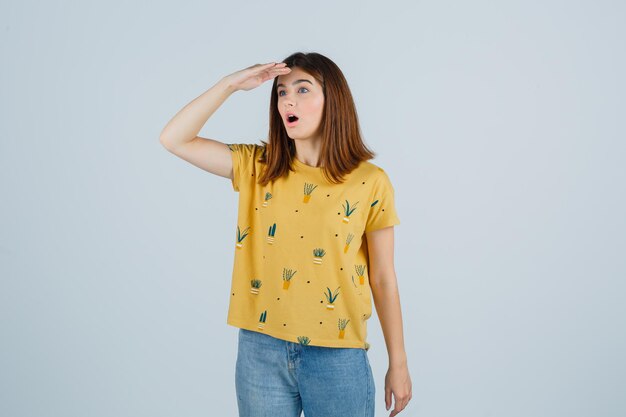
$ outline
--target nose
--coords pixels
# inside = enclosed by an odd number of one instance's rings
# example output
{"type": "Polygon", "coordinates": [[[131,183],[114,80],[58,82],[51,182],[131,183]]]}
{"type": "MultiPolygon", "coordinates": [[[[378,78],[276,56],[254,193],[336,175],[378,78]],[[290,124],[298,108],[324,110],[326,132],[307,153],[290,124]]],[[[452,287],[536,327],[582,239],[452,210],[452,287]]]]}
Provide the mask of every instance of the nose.
{"type": "Polygon", "coordinates": [[[284,108],[286,108],[290,106],[293,106],[294,101],[291,95],[286,94],[281,97],[281,100],[284,106],[284,108]]]}

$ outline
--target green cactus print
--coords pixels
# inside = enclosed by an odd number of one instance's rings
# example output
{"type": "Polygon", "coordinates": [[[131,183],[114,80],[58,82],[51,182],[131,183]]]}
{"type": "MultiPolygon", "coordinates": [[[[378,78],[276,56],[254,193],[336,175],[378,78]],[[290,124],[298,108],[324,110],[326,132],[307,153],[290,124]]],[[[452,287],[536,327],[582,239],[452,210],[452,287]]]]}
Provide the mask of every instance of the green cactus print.
{"type": "Polygon", "coordinates": [[[338,323],[339,333],[338,338],[340,339],[344,339],[345,333],[345,329],[350,320],[348,319],[340,319],[342,318],[338,319],[338,323]]]}
{"type": "Polygon", "coordinates": [[[236,248],[240,250],[243,245],[243,240],[248,236],[250,227],[248,227],[242,231],[240,231],[240,227],[238,225],[237,228],[237,241],[236,248]]]}
{"type": "Polygon", "coordinates": [[[313,263],[317,265],[321,265],[322,261],[322,257],[326,254],[325,250],[322,248],[317,248],[313,249],[313,263]]]}
{"type": "Polygon", "coordinates": [[[273,197],[271,193],[266,191],[264,200],[262,204],[263,207],[267,207],[268,205],[268,201],[273,197]]]}
{"type": "Polygon", "coordinates": [[[345,243],[346,241],[346,243],[344,247],[344,253],[347,253],[351,242],[353,240],[354,236],[352,233],[349,233],[347,236],[345,243]]]}
{"type": "Polygon", "coordinates": [[[306,183],[304,185],[304,194],[303,201],[304,203],[308,203],[310,199],[312,193],[315,188],[317,188],[317,185],[306,183]]]}
{"type": "Polygon", "coordinates": [[[298,336],[297,338],[298,342],[302,345],[308,345],[310,344],[310,340],[309,337],[305,336],[298,336]]]}
{"type": "Polygon", "coordinates": [[[267,235],[267,240],[269,244],[273,244],[274,242],[274,238],[276,230],[276,223],[273,224],[273,225],[269,227],[268,236],[267,235]]]}
{"type": "Polygon", "coordinates": [[[253,294],[257,295],[262,284],[261,280],[257,279],[253,279],[252,281],[251,279],[251,288],[250,292],[253,294]]]}
{"type": "Polygon", "coordinates": [[[326,306],[328,310],[332,310],[335,308],[334,303],[336,300],[338,296],[338,291],[340,287],[337,288],[334,293],[332,293],[330,288],[327,287],[327,292],[323,294],[325,295],[328,302],[327,306],[326,306]]]}
{"type": "Polygon", "coordinates": [[[288,290],[291,280],[296,273],[297,271],[285,268],[283,268],[283,289],[288,290]]]}
{"type": "Polygon", "coordinates": [[[258,326],[256,326],[260,329],[262,329],[264,328],[267,316],[267,310],[265,310],[260,316],[258,326]]]}
{"type": "Polygon", "coordinates": [[[349,223],[350,219],[349,217],[356,209],[356,205],[358,204],[358,200],[351,208],[348,200],[346,200],[346,205],[342,204],[342,206],[344,210],[344,214],[345,214],[342,221],[345,223],[349,223]]]}
{"type": "Polygon", "coordinates": [[[366,265],[355,265],[355,269],[359,277],[360,285],[364,285],[364,274],[365,276],[366,265]]]}

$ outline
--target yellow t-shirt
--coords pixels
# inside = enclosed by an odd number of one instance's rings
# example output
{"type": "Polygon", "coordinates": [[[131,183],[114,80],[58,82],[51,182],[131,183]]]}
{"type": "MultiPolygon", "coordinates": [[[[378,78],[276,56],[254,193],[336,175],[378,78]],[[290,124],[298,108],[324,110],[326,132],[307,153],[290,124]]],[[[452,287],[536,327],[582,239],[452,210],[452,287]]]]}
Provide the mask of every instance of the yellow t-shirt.
{"type": "Polygon", "coordinates": [[[296,171],[263,186],[256,183],[265,165],[258,161],[264,147],[254,144],[229,144],[233,165],[233,189],[239,192],[239,198],[233,274],[227,324],[301,344],[330,347],[354,347],[369,350],[370,344],[366,342],[367,322],[372,310],[368,273],[369,261],[363,233],[400,223],[395,208],[393,187],[385,170],[365,160],[346,177],[344,184],[333,184],[326,180],[321,169],[304,164],[294,157],[293,166],[296,171]]]}

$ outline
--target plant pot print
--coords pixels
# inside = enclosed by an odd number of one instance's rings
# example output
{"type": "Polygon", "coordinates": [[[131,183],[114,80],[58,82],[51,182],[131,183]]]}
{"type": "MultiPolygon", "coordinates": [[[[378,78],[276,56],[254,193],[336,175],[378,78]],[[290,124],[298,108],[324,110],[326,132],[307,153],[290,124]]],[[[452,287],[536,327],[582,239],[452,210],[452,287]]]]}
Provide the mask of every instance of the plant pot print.
{"type": "Polygon", "coordinates": [[[348,200],[346,200],[346,205],[342,204],[343,210],[344,208],[344,213],[343,222],[345,223],[349,223],[349,216],[356,210],[356,206],[359,202],[355,203],[351,208],[348,200]]]}
{"type": "Polygon", "coordinates": [[[355,269],[359,278],[360,285],[364,285],[364,276],[366,265],[355,265],[355,269]]]}
{"type": "Polygon", "coordinates": [[[248,229],[249,231],[250,227],[247,227],[242,233],[240,230],[239,226],[237,226],[237,240],[236,247],[237,249],[241,249],[243,245],[243,241],[247,236],[249,234],[248,229]]]}
{"type": "Polygon", "coordinates": [[[313,251],[313,255],[314,255],[313,259],[313,263],[319,265],[322,263],[322,258],[325,254],[326,253],[324,249],[320,248],[315,248],[313,251]]]}
{"type": "Polygon", "coordinates": [[[304,203],[308,203],[310,199],[311,195],[311,194],[313,191],[317,186],[317,185],[306,183],[305,182],[304,189],[304,194],[303,201],[304,203]]]}
{"type": "Polygon", "coordinates": [[[268,205],[268,200],[272,198],[272,194],[268,192],[266,192],[264,200],[262,204],[262,207],[267,207],[268,205]]]}
{"type": "Polygon", "coordinates": [[[250,292],[253,294],[257,295],[262,284],[261,280],[256,279],[252,279],[254,280],[251,280],[251,288],[250,292]]]}
{"type": "Polygon", "coordinates": [[[347,253],[348,250],[351,242],[354,237],[354,235],[350,233],[349,233],[346,239],[346,243],[344,247],[344,253],[347,253]]]}
{"type": "Polygon", "coordinates": [[[283,271],[283,289],[288,291],[291,280],[297,271],[289,269],[284,268],[283,271]]]}
{"type": "Polygon", "coordinates": [[[269,244],[273,244],[274,242],[274,237],[276,229],[276,223],[273,224],[273,225],[269,227],[268,236],[267,235],[267,240],[269,244]]]}
{"type": "Polygon", "coordinates": [[[340,339],[344,339],[345,333],[345,329],[347,325],[350,320],[348,319],[339,319],[338,321],[339,333],[338,338],[340,339]]]}
{"type": "Polygon", "coordinates": [[[297,339],[300,344],[303,345],[309,345],[310,343],[310,339],[306,336],[299,336],[297,339]]]}
{"type": "Polygon", "coordinates": [[[267,310],[265,310],[260,316],[258,326],[257,326],[259,329],[263,329],[266,321],[267,314],[267,310]]]}
{"type": "Polygon", "coordinates": [[[334,304],[338,296],[338,291],[340,287],[339,286],[335,292],[336,293],[332,293],[330,288],[327,287],[327,292],[323,294],[326,296],[328,303],[325,307],[329,310],[334,310],[335,307],[334,304]]]}

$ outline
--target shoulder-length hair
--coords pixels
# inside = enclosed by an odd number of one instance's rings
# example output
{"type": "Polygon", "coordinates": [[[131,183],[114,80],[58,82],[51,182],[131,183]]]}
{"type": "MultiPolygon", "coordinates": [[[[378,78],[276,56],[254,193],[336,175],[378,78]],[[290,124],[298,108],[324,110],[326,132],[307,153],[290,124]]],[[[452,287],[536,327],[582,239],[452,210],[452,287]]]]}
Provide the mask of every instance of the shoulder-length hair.
{"type": "MultiPolygon", "coordinates": [[[[365,146],[361,136],[355,104],[347,82],[339,67],[330,59],[318,53],[308,53],[296,52],[282,61],[290,68],[298,67],[316,79],[323,88],[324,104],[320,127],[322,139],[319,164],[326,179],[332,183],[343,183],[345,174],[349,173],[362,162],[373,158],[376,154],[365,146]]],[[[271,92],[269,117],[270,115],[268,142],[262,141],[263,147],[259,161],[265,163],[265,167],[258,181],[263,185],[293,171],[293,160],[296,151],[294,140],[289,137],[277,107],[277,77],[274,77],[271,92]]]]}

